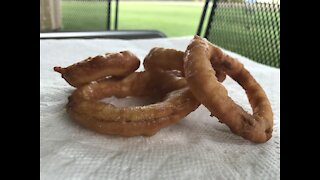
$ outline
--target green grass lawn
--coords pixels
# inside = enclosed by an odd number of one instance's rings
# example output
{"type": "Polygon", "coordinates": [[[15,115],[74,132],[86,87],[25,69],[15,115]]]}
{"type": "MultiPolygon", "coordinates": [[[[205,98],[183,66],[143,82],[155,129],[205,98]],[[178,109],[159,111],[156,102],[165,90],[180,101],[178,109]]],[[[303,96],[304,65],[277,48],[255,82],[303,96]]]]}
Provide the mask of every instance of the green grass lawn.
{"type": "MultiPolygon", "coordinates": [[[[202,10],[203,3],[195,2],[137,2],[119,1],[119,12],[118,29],[154,29],[162,31],[168,36],[179,36],[192,35],[196,33],[202,10]]],[[[106,27],[106,3],[104,2],[62,1],[62,13],[63,31],[69,31],[104,30],[106,27]]],[[[113,22],[112,27],[113,29],[113,22]]]]}
{"type": "MultiPolygon", "coordinates": [[[[208,39],[220,46],[248,57],[255,60],[263,63],[271,61],[279,61],[272,65],[279,66],[280,52],[280,41],[277,34],[274,34],[272,28],[280,26],[280,18],[268,19],[270,16],[261,16],[264,15],[270,15],[275,13],[275,8],[262,6],[251,11],[251,16],[241,4],[220,4],[216,11],[214,18],[214,24],[208,39]],[[272,43],[261,43],[263,38],[272,43]],[[259,16],[252,16],[254,14],[259,16]]],[[[203,6],[203,2],[183,2],[137,1],[133,2],[123,1],[119,1],[119,20],[118,29],[153,29],[163,31],[168,37],[179,36],[194,35],[196,32],[203,6]]],[[[87,1],[62,1],[62,13],[63,31],[81,31],[106,30],[106,2],[87,1]]],[[[211,12],[208,9],[208,14],[211,12]]]]}
{"type": "Polygon", "coordinates": [[[92,2],[70,1],[65,1],[61,0],[62,22],[62,30],[65,31],[80,31],[101,30],[106,28],[106,7],[103,2],[92,2]]]}

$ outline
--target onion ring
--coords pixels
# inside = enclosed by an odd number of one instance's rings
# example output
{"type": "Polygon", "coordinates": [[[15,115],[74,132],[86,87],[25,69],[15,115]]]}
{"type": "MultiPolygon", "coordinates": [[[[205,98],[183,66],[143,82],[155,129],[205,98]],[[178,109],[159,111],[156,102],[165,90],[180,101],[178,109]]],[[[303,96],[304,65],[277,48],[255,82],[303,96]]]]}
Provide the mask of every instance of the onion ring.
{"type": "Polygon", "coordinates": [[[61,73],[62,77],[72,86],[79,87],[92,81],[97,80],[103,78],[107,76],[120,77],[124,77],[135,71],[139,67],[140,63],[139,59],[135,55],[128,51],[124,51],[117,53],[107,53],[102,56],[100,55],[92,58],[90,57],[82,61],[69,66],[65,68],[58,67],[54,67],[54,71],[61,73]]]}
{"type": "MultiPolygon", "coordinates": [[[[109,74],[102,68],[91,69],[91,63],[97,63],[94,61],[84,61],[85,67],[89,69],[86,73],[89,78],[85,81],[79,82],[80,77],[73,78],[71,84],[76,84],[77,89],[72,94],[67,105],[67,112],[72,119],[81,125],[97,132],[101,133],[125,136],[135,136],[140,135],[149,136],[153,135],[161,129],[177,122],[196,109],[201,104],[194,97],[188,87],[185,78],[181,77],[177,71],[168,71],[158,70],[139,72],[134,72],[131,68],[131,74],[122,78],[116,78],[109,74]],[[154,104],[144,106],[124,107],[116,107],[112,104],[100,102],[97,100],[111,96],[115,96],[121,98],[129,96],[134,96],[139,97],[148,96],[157,98],[162,100],[154,104]],[[102,73],[98,71],[103,71],[104,76],[111,76],[112,77],[102,79],[103,76],[95,76],[102,73]]],[[[71,68],[73,72],[82,72],[77,69],[79,64],[75,64],[65,69],[71,68]]],[[[116,65],[112,68],[120,69],[116,65]]],[[[84,77],[85,73],[78,73],[84,77]]],[[[122,61],[121,57],[118,61],[122,61]]]]}
{"type": "Polygon", "coordinates": [[[270,103],[263,89],[259,84],[244,67],[239,61],[223,53],[221,49],[202,38],[198,36],[195,36],[188,46],[185,53],[184,64],[185,75],[190,89],[194,95],[203,105],[207,107],[212,114],[218,118],[220,122],[225,123],[230,129],[234,133],[253,142],[260,143],[268,141],[272,137],[273,119],[273,114],[270,103]],[[240,84],[246,92],[251,106],[253,110],[253,115],[246,112],[229,97],[226,88],[218,82],[215,76],[215,70],[212,68],[211,63],[216,69],[220,69],[227,73],[230,77],[240,84]]]}
{"type": "MultiPolygon", "coordinates": [[[[156,47],[157,48],[152,48],[148,54],[145,58],[143,62],[145,69],[150,71],[155,70],[176,70],[181,71],[183,77],[184,75],[184,70],[183,63],[184,52],[173,49],[156,47]]],[[[226,77],[226,73],[219,69],[217,69],[216,72],[216,76],[219,82],[223,82],[224,81],[226,77]]]]}
{"type": "Polygon", "coordinates": [[[123,79],[106,79],[88,84],[76,89],[73,94],[69,97],[69,101],[67,107],[67,111],[73,120],[85,127],[100,133],[110,134],[124,136],[135,136],[140,135],[149,136],[153,135],[161,129],[177,122],[196,109],[200,104],[194,97],[188,87],[185,79],[177,76],[174,72],[166,72],[162,71],[154,72],[145,71],[143,72],[135,72],[131,74],[123,79]],[[146,96],[159,97],[163,101],[153,104],[144,106],[124,107],[116,107],[110,104],[97,101],[100,98],[112,96],[120,97],[133,96],[141,97],[146,96]]]}

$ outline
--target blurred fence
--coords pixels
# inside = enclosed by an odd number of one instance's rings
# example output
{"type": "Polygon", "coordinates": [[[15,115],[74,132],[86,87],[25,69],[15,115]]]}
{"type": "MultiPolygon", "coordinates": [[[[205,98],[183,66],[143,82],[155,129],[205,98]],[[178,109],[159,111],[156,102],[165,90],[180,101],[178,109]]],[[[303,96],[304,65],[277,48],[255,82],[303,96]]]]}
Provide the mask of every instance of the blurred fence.
{"type": "Polygon", "coordinates": [[[238,53],[250,58],[256,61],[276,67],[280,67],[280,4],[276,2],[262,3],[255,2],[255,3],[238,3],[222,2],[218,1],[215,9],[214,10],[214,15],[209,24],[205,35],[209,40],[222,47],[238,53]]]}

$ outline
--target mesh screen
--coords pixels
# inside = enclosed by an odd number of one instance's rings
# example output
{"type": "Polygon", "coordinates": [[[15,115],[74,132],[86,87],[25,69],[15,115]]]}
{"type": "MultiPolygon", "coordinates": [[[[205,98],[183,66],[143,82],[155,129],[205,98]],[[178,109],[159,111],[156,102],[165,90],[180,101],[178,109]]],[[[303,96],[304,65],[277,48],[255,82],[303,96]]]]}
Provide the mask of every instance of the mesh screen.
{"type": "Polygon", "coordinates": [[[210,41],[224,48],[238,53],[258,62],[280,68],[280,3],[239,3],[223,2],[217,1],[217,6],[215,9],[215,14],[213,17],[213,21],[209,24],[207,32],[205,36],[210,41]]]}

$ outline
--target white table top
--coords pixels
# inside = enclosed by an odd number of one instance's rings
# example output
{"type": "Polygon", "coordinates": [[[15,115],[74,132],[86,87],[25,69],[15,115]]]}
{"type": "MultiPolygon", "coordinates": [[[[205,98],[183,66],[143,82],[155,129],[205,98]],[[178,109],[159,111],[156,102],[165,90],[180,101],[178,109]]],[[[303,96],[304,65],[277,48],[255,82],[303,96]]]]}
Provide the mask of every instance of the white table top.
{"type": "MultiPolygon", "coordinates": [[[[254,144],[231,133],[227,126],[218,122],[215,117],[209,117],[210,113],[202,104],[198,109],[176,124],[160,130],[157,134],[151,137],[138,137],[126,138],[99,134],[83,128],[72,121],[67,115],[65,108],[67,98],[74,89],[63,80],[60,75],[53,71],[53,67],[58,65],[64,67],[88,57],[109,52],[128,50],[134,53],[142,60],[152,47],[159,47],[174,48],[184,51],[192,37],[183,37],[181,38],[172,38],[141,40],[40,40],[40,175],[41,179],[154,179],[276,179],[280,179],[280,70],[259,64],[234,53],[227,51],[230,55],[239,59],[262,86],[270,100],[274,114],[274,130],[272,139],[263,144],[254,144]]],[[[228,90],[230,96],[247,111],[251,112],[250,105],[242,88],[228,77],[223,84],[228,90]]],[[[139,71],[144,69],[141,64],[139,71]]]]}

